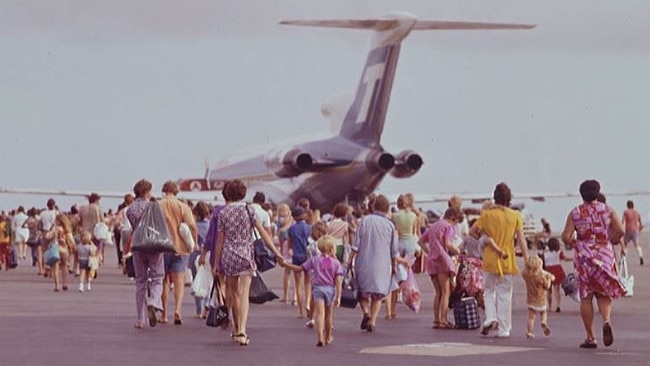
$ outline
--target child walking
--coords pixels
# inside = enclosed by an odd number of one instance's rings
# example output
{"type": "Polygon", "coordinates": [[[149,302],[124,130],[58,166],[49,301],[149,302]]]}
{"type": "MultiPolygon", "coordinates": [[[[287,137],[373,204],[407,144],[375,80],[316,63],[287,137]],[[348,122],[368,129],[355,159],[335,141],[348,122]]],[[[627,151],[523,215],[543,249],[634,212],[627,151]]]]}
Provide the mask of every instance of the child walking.
{"type": "MultiPolygon", "coordinates": [[[[310,237],[308,241],[309,243],[307,247],[308,257],[311,258],[319,256],[321,254],[319,250],[317,241],[327,233],[327,227],[325,223],[321,221],[317,221],[312,225],[310,237]]],[[[307,309],[307,313],[308,321],[304,324],[308,328],[313,328],[315,323],[313,309],[315,308],[311,282],[305,283],[305,290],[307,309]]],[[[309,273],[310,277],[313,273],[309,273]]]]}
{"type": "MultiPolygon", "coordinates": [[[[288,253],[291,257],[292,264],[300,266],[308,260],[308,241],[311,234],[311,226],[305,222],[306,211],[300,206],[296,206],[292,211],[292,216],[295,222],[289,229],[287,241],[288,253]]],[[[294,272],[295,288],[299,313],[298,318],[304,318],[304,311],[309,303],[305,303],[305,292],[304,288],[305,284],[309,282],[309,272],[305,272],[303,277],[300,272],[294,272]]]]}
{"type": "Polygon", "coordinates": [[[88,284],[87,285],[86,290],[91,292],[91,286],[92,276],[90,276],[91,267],[90,260],[91,256],[96,255],[96,247],[92,241],[92,235],[87,231],[83,231],[81,238],[81,242],[77,246],[77,252],[79,263],[80,279],[79,288],[79,292],[84,292],[84,283],[88,284]]]}
{"type": "Polygon", "coordinates": [[[553,300],[553,293],[555,294],[556,308],[555,312],[561,312],[561,299],[560,286],[565,278],[566,276],[560,261],[571,261],[573,258],[566,257],[560,249],[560,241],[556,238],[550,238],[546,245],[547,249],[542,254],[543,257],[544,269],[552,274],[554,278],[552,285],[548,292],[548,302],[549,312],[552,308],[553,300]]]}
{"type": "Polygon", "coordinates": [[[342,266],[336,258],[336,240],[331,235],[324,235],[318,240],[317,245],[321,255],[310,258],[300,266],[287,263],[285,265],[289,268],[297,272],[302,271],[306,273],[311,272],[312,292],[315,307],[314,314],[317,332],[317,347],[322,347],[333,342],[333,307],[338,307],[340,303],[344,271],[342,266]]]}
{"type": "Polygon", "coordinates": [[[533,256],[529,256],[525,262],[525,266],[522,272],[522,276],[526,284],[528,316],[526,337],[530,339],[535,337],[533,331],[535,319],[535,315],[539,314],[541,321],[541,327],[545,336],[549,336],[551,332],[547,322],[547,293],[554,278],[552,274],[542,269],[542,261],[539,257],[533,256]]]}

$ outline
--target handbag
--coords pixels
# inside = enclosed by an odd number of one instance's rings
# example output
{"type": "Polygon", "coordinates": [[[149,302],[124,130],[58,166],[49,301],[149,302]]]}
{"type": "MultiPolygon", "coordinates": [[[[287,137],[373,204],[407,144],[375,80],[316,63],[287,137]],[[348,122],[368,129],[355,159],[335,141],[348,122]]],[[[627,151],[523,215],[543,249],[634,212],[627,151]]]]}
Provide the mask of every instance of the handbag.
{"type": "Polygon", "coordinates": [[[357,280],[352,269],[348,269],[345,276],[343,280],[341,296],[341,301],[340,306],[342,307],[354,309],[357,305],[358,301],[358,285],[357,280]]]}
{"type": "Polygon", "coordinates": [[[261,304],[280,298],[270,290],[268,288],[262,279],[258,272],[257,275],[252,277],[249,293],[249,302],[256,304],[261,304]]]}
{"type": "Polygon", "coordinates": [[[131,247],[132,251],[159,252],[176,252],[162,210],[157,202],[150,202],[147,206],[137,226],[134,230],[132,237],[132,243],[131,247]]]}
{"type": "Polygon", "coordinates": [[[259,272],[264,272],[274,268],[277,266],[277,261],[275,256],[271,250],[266,246],[263,240],[259,237],[252,218],[250,218],[251,225],[254,233],[255,239],[253,243],[254,254],[254,258],[259,272]]]}
{"type": "Polygon", "coordinates": [[[222,292],[221,291],[220,282],[218,276],[214,276],[212,288],[210,294],[209,308],[206,320],[206,325],[212,327],[218,327],[227,328],[229,324],[229,312],[228,308],[225,304],[225,300],[222,292]],[[216,298],[215,296],[216,291],[216,298]]]}
{"type": "Polygon", "coordinates": [[[626,292],[624,296],[627,297],[632,297],[634,294],[634,282],[635,280],[633,275],[630,275],[627,264],[626,257],[621,255],[619,262],[619,278],[621,282],[625,288],[626,292]]]}
{"type": "Polygon", "coordinates": [[[58,241],[54,240],[52,241],[51,241],[48,248],[43,254],[43,256],[45,264],[51,267],[53,266],[60,261],[60,257],[58,241]]]}

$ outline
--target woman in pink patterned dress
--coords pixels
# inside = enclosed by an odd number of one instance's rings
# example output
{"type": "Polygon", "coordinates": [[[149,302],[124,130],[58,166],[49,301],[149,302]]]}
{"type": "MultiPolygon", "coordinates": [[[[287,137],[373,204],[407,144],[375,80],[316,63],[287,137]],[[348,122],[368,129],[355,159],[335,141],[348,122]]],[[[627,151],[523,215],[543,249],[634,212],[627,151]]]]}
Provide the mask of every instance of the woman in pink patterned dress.
{"type": "Polygon", "coordinates": [[[611,243],[618,242],[623,234],[622,225],[615,213],[604,204],[596,201],[601,185],[595,180],[586,180],[580,186],[580,193],[584,202],[569,213],[562,236],[563,242],[574,245],[574,265],[579,286],[580,304],[580,312],[587,335],[586,339],[579,348],[597,348],[593,325],[594,311],[592,299],[596,297],[599,311],[603,320],[602,333],[604,346],[610,346],[613,342],[613,336],[610,322],[612,298],[618,298],[624,294],[625,290],[617,275],[614,252],[611,243]],[[572,239],[575,231],[576,239],[572,239]]]}
{"type": "Polygon", "coordinates": [[[455,233],[455,225],[463,219],[463,215],[459,208],[455,207],[451,207],[446,210],[444,217],[431,225],[429,227],[420,238],[418,242],[427,256],[427,269],[436,292],[434,298],[433,309],[434,315],[433,328],[449,329],[454,327],[448,320],[447,316],[450,291],[450,278],[455,272],[455,266],[449,253],[458,254],[458,250],[453,244],[453,240],[455,233]]]}

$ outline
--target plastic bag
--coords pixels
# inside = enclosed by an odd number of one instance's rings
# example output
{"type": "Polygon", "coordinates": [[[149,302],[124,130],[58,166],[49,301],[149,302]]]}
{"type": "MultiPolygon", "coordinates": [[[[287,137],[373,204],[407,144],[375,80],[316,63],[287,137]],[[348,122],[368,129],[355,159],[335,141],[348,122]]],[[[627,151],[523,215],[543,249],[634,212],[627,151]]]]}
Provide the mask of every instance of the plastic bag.
{"type": "Polygon", "coordinates": [[[60,261],[60,257],[59,246],[55,239],[50,244],[48,249],[43,253],[43,257],[45,264],[51,267],[53,266],[60,261]]]}
{"type": "Polygon", "coordinates": [[[274,300],[279,298],[276,294],[270,291],[262,279],[258,272],[257,275],[252,277],[249,293],[249,302],[256,304],[262,304],[266,302],[274,300]]]}
{"type": "Polygon", "coordinates": [[[157,202],[150,202],[147,206],[138,224],[133,233],[132,240],[132,251],[159,252],[176,252],[162,211],[157,202]]]}
{"type": "Polygon", "coordinates": [[[196,246],[196,245],[190,229],[188,224],[184,222],[179,225],[179,233],[182,239],[186,245],[188,250],[188,251],[193,252],[196,246]]]}
{"type": "Polygon", "coordinates": [[[561,284],[561,286],[566,296],[570,297],[575,301],[579,303],[580,301],[578,291],[578,285],[576,277],[574,273],[569,273],[564,279],[561,284]]]}
{"type": "Polygon", "coordinates": [[[632,297],[634,294],[634,284],[635,280],[634,276],[630,274],[628,268],[626,258],[625,256],[621,256],[618,267],[619,273],[619,278],[621,282],[625,288],[626,292],[624,296],[627,297],[632,297]]]}
{"type": "Polygon", "coordinates": [[[94,226],[93,233],[94,237],[101,240],[105,241],[109,240],[111,236],[110,233],[108,226],[103,222],[99,222],[94,226]]]}
{"type": "Polygon", "coordinates": [[[200,298],[204,298],[208,297],[211,288],[213,284],[213,277],[212,272],[210,266],[206,263],[205,265],[199,266],[197,263],[196,268],[196,275],[192,284],[192,288],[193,296],[200,298]]]}
{"type": "Polygon", "coordinates": [[[402,290],[402,296],[404,304],[407,305],[410,309],[416,313],[419,312],[421,304],[421,293],[416,279],[412,270],[409,267],[408,274],[406,280],[401,283],[400,287],[402,290]]]}

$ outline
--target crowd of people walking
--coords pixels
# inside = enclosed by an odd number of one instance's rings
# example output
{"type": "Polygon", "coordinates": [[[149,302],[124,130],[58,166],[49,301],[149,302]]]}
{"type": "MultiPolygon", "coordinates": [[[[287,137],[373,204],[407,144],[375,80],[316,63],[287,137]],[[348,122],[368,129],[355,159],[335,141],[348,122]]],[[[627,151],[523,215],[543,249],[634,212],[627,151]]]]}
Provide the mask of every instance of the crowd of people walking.
{"type": "MultiPolygon", "coordinates": [[[[0,264],[8,270],[14,261],[27,261],[27,248],[32,248],[31,260],[38,274],[52,279],[55,291],[67,291],[71,276],[79,277],[79,292],[91,291],[91,284],[103,262],[105,245],[114,242],[121,268],[135,279],[136,330],[168,322],[170,314],[175,325],[183,325],[184,280],[189,269],[195,277],[204,265],[210,268],[225,297],[231,339],[241,345],[248,345],[252,339],[248,333],[249,292],[259,273],[256,242],[268,250],[284,270],[281,302],[297,306],[299,318],[307,318],[306,326],[317,328],[317,346],[326,346],[333,341],[333,309],[341,304],[344,279],[354,276],[361,317],[360,329],[371,333],[376,331],[378,317],[385,302],[385,320],[397,318],[397,304],[413,283],[413,269],[426,271],[434,290],[432,329],[452,329],[461,325],[449,318],[450,299],[458,292],[475,299],[478,306],[484,308],[484,321],[477,325],[481,334],[510,338],[512,330],[513,284],[519,275],[526,282],[528,318],[524,335],[533,339],[535,315],[540,315],[542,332],[547,336],[551,333],[548,315],[555,292],[556,312],[560,311],[559,286],[566,275],[560,261],[573,260],[579,292],[580,310],[586,333],[580,348],[596,348],[593,301],[597,302],[602,321],[602,341],[606,347],[613,343],[611,314],[612,300],[625,294],[626,290],[617,273],[613,243],[632,241],[642,255],[636,239],[643,223],[631,210],[623,215],[626,230],[612,208],[598,201],[600,187],[597,181],[584,181],[579,188],[583,202],[569,212],[560,240],[575,249],[573,258],[563,255],[557,238],[548,237],[548,249],[538,257],[529,254],[520,213],[510,208],[511,192],[506,183],[495,186],[492,202],[484,205],[479,218],[468,224],[458,197],[451,197],[443,217],[430,224],[426,215],[415,207],[412,194],[400,195],[395,210],[384,195],[371,195],[364,210],[357,210],[343,203],[333,203],[331,213],[311,209],[308,199],[300,199],[293,208],[285,203],[275,206],[267,202],[263,192],[256,192],[252,204],[244,201],[248,194],[246,185],[238,180],[226,182],[222,192],[225,203],[211,208],[204,201],[193,205],[177,198],[178,185],[170,180],[162,186],[163,198],[153,199],[152,182],[142,179],[133,186],[133,195],[127,195],[115,214],[103,212],[99,205],[100,197],[93,193],[88,198],[88,204],[63,213],[50,198],[44,210],[18,208],[11,216],[0,217],[0,264]],[[523,272],[518,267],[518,256],[523,258],[523,272]],[[170,296],[174,298],[173,309],[169,305],[170,296]]],[[[196,302],[195,317],[206,318],[210,297],[193,292],[196,302]]]]}

